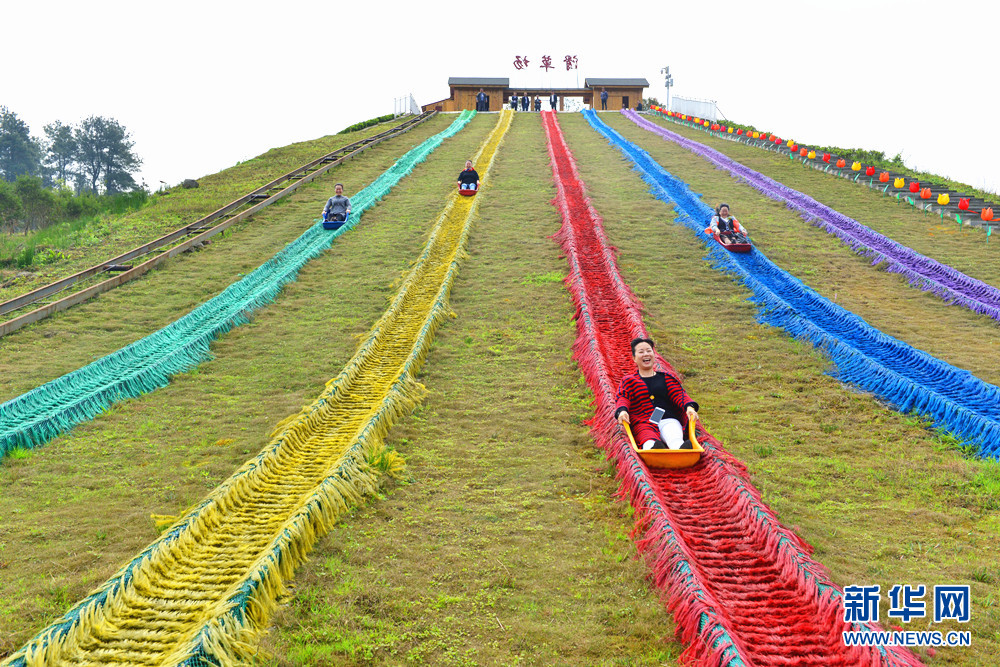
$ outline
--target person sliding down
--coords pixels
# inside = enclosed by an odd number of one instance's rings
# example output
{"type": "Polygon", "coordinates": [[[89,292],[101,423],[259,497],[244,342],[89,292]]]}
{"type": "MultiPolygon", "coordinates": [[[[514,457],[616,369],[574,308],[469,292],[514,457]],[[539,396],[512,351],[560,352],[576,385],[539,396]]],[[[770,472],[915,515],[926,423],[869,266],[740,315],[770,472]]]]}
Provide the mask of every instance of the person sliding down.
{"type": "Polygon", "coordinates": [[[685,438],[689,420],[698,418],[698,404],[691,400],[677,379],[656,369],[656,360],[653,341],[648,338],[636,338],[631,343],[632,355],[637,368],[636,372],[623,377],[618,387],[615,417],[622,426],[631,428],[635,439],[641,449],[692,449],[692,443],[685,438]]]}
{"type": "Polygon", "coordinates": [[[713,234],[717,234],[722,243],[728,245],[732,243],[749,243],[748,233],[745,227],[742,226],[738,220],[730,215],[729,205],[725,203],[720,203],[716,209],[716,215],[711,219],[710,228],[713,234]]]}
{"type": "Polygon", "coordinates": [[[349,198],[343,196],[344,186],[340,183],[335,184],[335,195],[329,199],[324,208],[323,215],[323,220],[342,222],[346,220],[351,211],[351,206],[349,198]]]}
{"type": "Polygon", "coordinates": [[[467,160],[465,164],[465,169],[458,175],[458,185],[460,190],[478,190],[479,184],[479,175],[473,167],[473,164],[471,160],[467,160]]]}

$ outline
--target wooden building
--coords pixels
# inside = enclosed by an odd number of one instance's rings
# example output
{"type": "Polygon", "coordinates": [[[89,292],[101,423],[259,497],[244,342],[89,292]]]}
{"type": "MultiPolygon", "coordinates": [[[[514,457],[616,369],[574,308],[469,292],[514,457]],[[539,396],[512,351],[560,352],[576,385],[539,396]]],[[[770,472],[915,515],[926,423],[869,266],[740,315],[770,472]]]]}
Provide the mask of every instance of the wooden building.
{"type": "Polygon", "coordinates": [[[585,87],[590,93],[590,97],[585,97],[584,103],[589,105],[594,109],[601,110],[601,91],[606,90],[608,94],[607,109],[616,111],[625,108],[633,108],[644,99],[644,89],[650,85],[644,78],[585,78],[585,87]]]}
{"type": "Polygon", "coordinates": [[[602,89],[608,92],[607,110],[618,110],[624,107],[633,107],[644,98],[644,89],[650,85],[644,78],[586,78],[584,88],[510,88],[509,78],[451,77],[448,82],[450,90],[450,98],[423,105],[424,111],[437,109],[446,112],[476,109],[476,97],[480,89],[486,93],[490,111],[500,111],[513,94],[521,95],[526,94],[532,98],[541,97],[543,109],[549,109],[549,98],[552,93],[559,95],[559,110],[563,110],[563,99],[567,97],[582,98],[583,103],[595,109],[601,109],[600,96],[602,89]]]}

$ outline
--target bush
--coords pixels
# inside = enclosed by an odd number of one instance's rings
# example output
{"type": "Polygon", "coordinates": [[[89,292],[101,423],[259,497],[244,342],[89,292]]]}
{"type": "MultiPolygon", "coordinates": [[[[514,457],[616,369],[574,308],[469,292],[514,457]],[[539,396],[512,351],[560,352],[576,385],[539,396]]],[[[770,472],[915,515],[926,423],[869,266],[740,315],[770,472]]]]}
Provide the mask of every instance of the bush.
{"type": "Polygon", "coordinates": [[[102,207],[98,197],[90,193],[85,193],[68,199],[65,204],[65,210],[67,217],[72,218],[95,215],[100,212],[102,207]]]}
{"type": "Polygon", "coordinates": [[[360,122],[350,126],[339,132],[338,134],[344,134],[356,131],[391,120],[395,117],[394,114],[389,114],[361,122],[360,122]]]}

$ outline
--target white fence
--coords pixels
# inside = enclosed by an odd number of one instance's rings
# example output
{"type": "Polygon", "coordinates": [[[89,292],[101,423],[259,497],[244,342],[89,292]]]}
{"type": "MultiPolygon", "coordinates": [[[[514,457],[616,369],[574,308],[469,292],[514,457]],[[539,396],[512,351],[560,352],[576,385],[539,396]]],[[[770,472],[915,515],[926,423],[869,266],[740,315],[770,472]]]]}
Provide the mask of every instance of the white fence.
{"type": "Polygon", "coordinates": [[[674,112],[697,117],[714,122],[718,119],[718,112],[715,100],[698,100],[679,97],[676,96],[671,99],[670,110],[674,112]]]}
{"type": "Polygon", "coordinates": [[[407,96],[403,96],[394,98],[394,115],[398,116],[408,114],[418,115],[422,113],[421,107],[416,102],[412,93],[407,96]]]}

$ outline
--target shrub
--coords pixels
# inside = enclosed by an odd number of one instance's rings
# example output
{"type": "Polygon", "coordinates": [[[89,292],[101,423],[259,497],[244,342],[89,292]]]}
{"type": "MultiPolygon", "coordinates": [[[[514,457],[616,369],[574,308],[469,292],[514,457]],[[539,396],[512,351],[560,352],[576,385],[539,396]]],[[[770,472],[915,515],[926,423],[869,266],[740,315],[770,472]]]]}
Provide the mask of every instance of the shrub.
{"type": "Polygon", "coordinates": [[[360,122],[350,126],[339,132],[338,134],[344,134],[356,131],[391,120],[395,117],[394,114],[389,114],[379,117],[370,119],[366,121],[360,122]]]}

